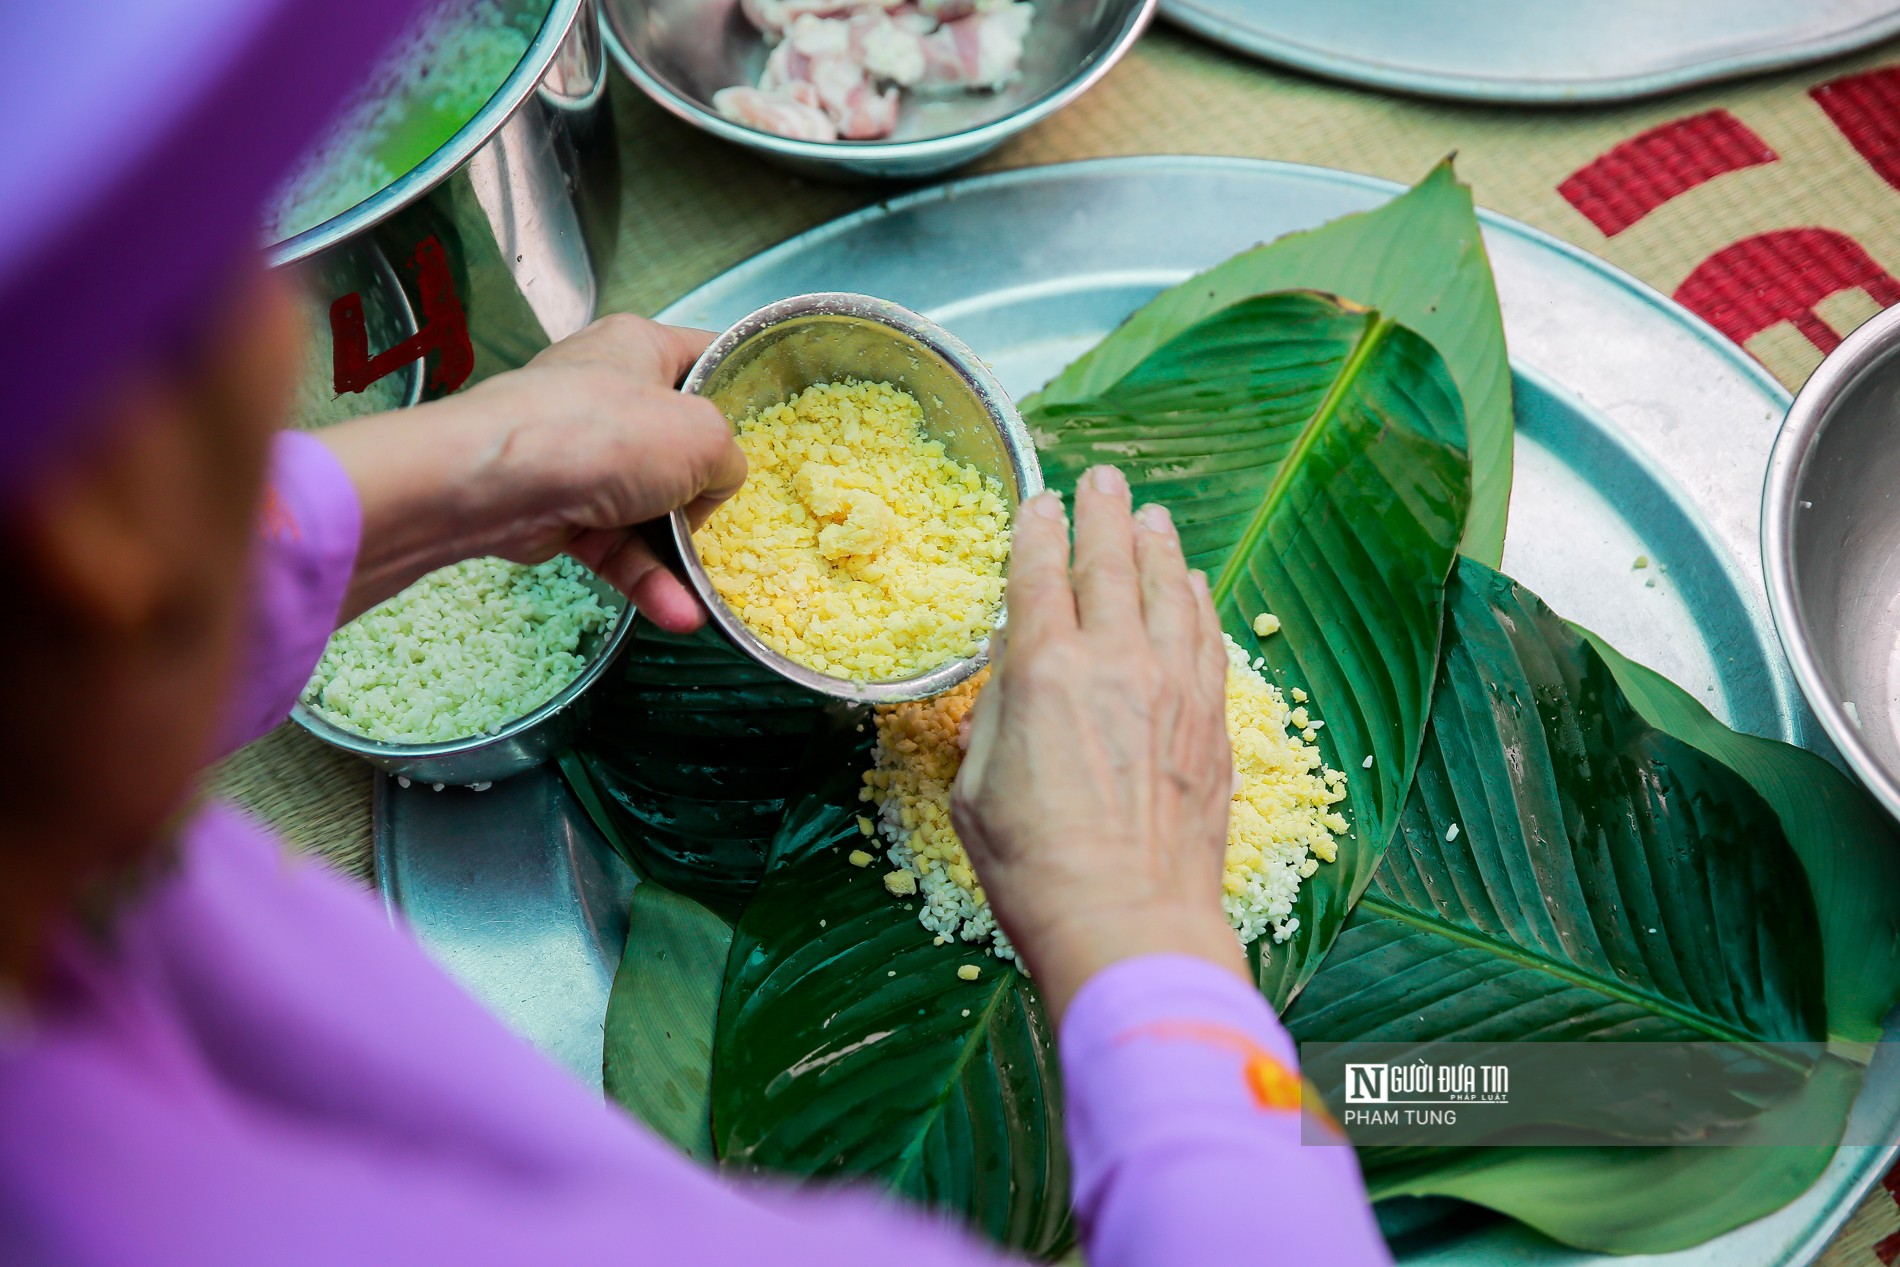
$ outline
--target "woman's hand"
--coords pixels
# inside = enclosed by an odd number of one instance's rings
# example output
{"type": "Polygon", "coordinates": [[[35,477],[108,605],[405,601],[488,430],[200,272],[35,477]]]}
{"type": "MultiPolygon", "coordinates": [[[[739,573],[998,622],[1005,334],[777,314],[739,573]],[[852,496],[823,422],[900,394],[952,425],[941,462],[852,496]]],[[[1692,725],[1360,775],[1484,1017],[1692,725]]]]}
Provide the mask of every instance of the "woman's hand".
{"type": "Polygon", "coordinates": [[[351,618],[436,567],[483,554],[531,564],[567,551],[631,598],[644,615],[674,632],[697,628],[705,615],[685,584],[668,572],[636,528],[684,507],[696,526],[742,484],[747,466],[728,423],[712,403],[674,389],[712,336],[615,314],[548,348],[519,370],[498,375],[459,395],[407,411],[357,420],[320,433],[355,482],[363,508],[363,543],[343,617],[351,618]]]}
{"type": "Polygon", "coordinates": [[[1052,493],[1026,501],[1017,521],[1010,567],[1006,649],[974,708],[969,747],[955,787],[951,814],[997,917],[1058,1015],[1089,976],[1119,959],[1156,952],[1196,954],[1246,977],[1245,959],[1221,907],[1221,878],[1234,775],[1224,716],[1226,653],[1204,575],[1188,572],[1173,524],[1163,508],[1149,505],[1131,518],[1129,485],[1113,467],[1097,467],[1083,476],[1076,497],[1073,571],[1062,505],[1052,493]]]}

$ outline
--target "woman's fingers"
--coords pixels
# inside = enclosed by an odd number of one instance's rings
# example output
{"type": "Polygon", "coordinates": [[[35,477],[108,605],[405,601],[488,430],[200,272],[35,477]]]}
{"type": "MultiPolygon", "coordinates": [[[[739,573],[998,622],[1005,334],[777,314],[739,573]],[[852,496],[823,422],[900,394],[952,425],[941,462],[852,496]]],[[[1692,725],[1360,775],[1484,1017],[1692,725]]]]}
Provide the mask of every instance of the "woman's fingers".
{"type": "MultiPolygon", "coordinates": [[[[991,662],[991,678],[985,689],[979,693],[970,713],[968,741],[957,773],[954,793],[957,803],[968,804],[980,796],[990,757],[994,747],[1007,694],[1004,684],[1004,656],[1007,635],[999,632],[993,639],[991,662]]],[[[957,813],[957,804],[953,802],[953,813],[957,813]]]]}
{"type": "Polygon", "coordinates": [[[1206,573],[1196,570],[1188,575],[1196,631],[1192,662],[1197,692],[1210,709],[1224,718],[1228,655],[1217,608],[1212,602],[1206,573]]]}
{"type": "Polygon", "coordinates": [[[1069,527],[1058,495],[1046,491],[1024,502],[1019,510],[1013,535],[1007,590],[1010,639],[1020,647],[1040,647],[1053,637],[1076,630],[1076,607],[1069,572],[1069,527]]]}
{"type": "Polygon", "coordinates": [[[747,460],[723,414],[709,401],[703,401],[704,409],[698,409],[703,398],[688,396],[677,398],[682,406],[689,408],[696,418],[697,435],[704,448],[703,472],[697,501],[710,503],[706,512],[737,493],[748,473],[747,460]]]}
{"type": "Polygon", "coordinates": [[[667,385],[677,387],[684,379],[694,364],[716,337],[716,333],[695,328],[654,324],[660,335],[664,352],[662,372],[671,375],[664,380],[667,385]]]}
{"type": "Polygon", "coordinates": [[[655,565],[645,570],[627,593],[635,609],[667,632],[682,634],[694,632],[705,622],[706,614],[698,599],[684,583],[656,561],[655,565]]]}
{"type": "Polygon", "coordinates": [[[1097,466],[1087,471],[1078,483],[1076,497],[1074,555],[1074,586],[1078,619],[1084,631],[1122,637],[1143,627],[1138,575],[1135,563],[1129,487],[1123,474],[1112,466],[1097,466]]]}
{"type": "Polygon", "coordinates": [[[615,313],[601,317],[581,331],[552,346],[537,359],[548,358],[569,362],[593,360],[613,365],[645,385],[664,388],[676,387],[716,335],[706,331],[663,325],[633,314],[615,313]]]}
{"type": "Polygon", "coordinates": [[[666,567],[636,529],[596,529],[581,533],[569,544],[567,552],[627,596],[641,615],[668,632],[685,633],[698,629],[705,619],[705,611],[689,588],[666,567]]]}
{"type": "Polygon", "coordinates": [[[639,518],[658,517],[685,506],[697,527],[721,503],[735,495],[747,476],[747,460],[723,414],[709,400],[668,392],[635,397],[627,406],[626,419],[621,425],[614,464],[630,492],[648,495],[631,499],[619,508],[626,513],[645,511],[639,518]]]}
{"type": "Polygon", "coordinates": [[[695,532],[704,525],[728,495],[716,497],[708,495],[696,498],[684,508],[690,526],[695,532]]]}
{"type": "Polygon", "coordinates": [[[1173,521],[1165,507],[1149,503],[1134,515],[1134,548],[1138,571],[1143,618],[1154,651],[1164,664],[1194,665],[1200,652],[1201,627],[1197,595],[1193,592],[1173,521]]]}

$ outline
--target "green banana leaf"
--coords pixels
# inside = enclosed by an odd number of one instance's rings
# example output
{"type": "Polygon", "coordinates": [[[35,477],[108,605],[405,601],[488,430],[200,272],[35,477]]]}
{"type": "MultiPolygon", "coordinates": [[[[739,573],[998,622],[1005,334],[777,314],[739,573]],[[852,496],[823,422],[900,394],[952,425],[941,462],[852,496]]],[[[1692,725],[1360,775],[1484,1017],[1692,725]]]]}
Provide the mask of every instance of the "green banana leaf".
{"type": "Polygon", "coordinates": [[[1735,769],[1773,808],[1803,866],[1819,912],[1826,977],[1826,1005],[1830,1036],[1851,1042],[1872,1043],[1881,1037],[1880,1020],[1900,998],[1900,830],[1866,791],[1823,758],[1782,742],[1734,732],[1719,722],[1688,693],[1650,669],[1628,660],[1589,631],[1578,629],[1608,665],[1629,700],[1650,724],[1735,769]]]}
{"type": "MultiPolygon", "coordinates": [[[[1465,559],[1448,585],[1443,660],[1417,780],[1396,844],[1327,960],[1284,1019],[1300,1041],[1714,1040],[1743,1046],[1820,1039],[1826,1030],[1819,922],[1798,857],[1769,805],[1738,775],[1703,751],[1652,727],[1596,641],[1561,620],[1514,582],[1465,559]]],[[[1833,1152],[1816,1135],[1839,1137],[1859,1072],[1828,1056],[1806,1076],[1765,1084],[1739,1113],[1684,1124],[1731,1147],[1610,1147],[1362,1150],[1373,1196],[1440,1195],[1481,1203],[1579,1248],[1651,1253],[1698,1243],[1786,1204],[1812,1183],[1833,1152]]]]}
{"type": "MultiPolygon", "coordinates": [[[[1673,1045],[1607,1087],[1608,1103],[1577,1087],[1552,1124],[1616,1123],[1618,1133],[1649,1139],[1693,1138],[1745,1119],[1800,1088],[1826,1030],[1819,922],[1800,863],[1767,802],[1720,761],[1651,727],[1626,699],[1598,650],[1513,580],[1463,559],[1448,585],[1442,663],[1417,775],[1396,842],[1321,968],[1284,1019],[1301,1042],[1659,1042],[1673,1045]],[[1673,1094],[1665,1122],[1632,1084],[1666,1065],[1691,1088],[1673,1094]]],[[[1306,1069],[1321,1088],[1339,1084],[1345,1055],[1306,1069]]]]}
{"type": "Polygon", "coordinates": [[[1429,340],[1443,358],[1461,395],[1469,438],[1474,493],[1463,541],[1464,553],[1494,567],[1501,559],[1512,474],[1513,419],[1510,375],[1497,296],[1469,189],[1458,181],[1448,158],[1411,190],[1373,211],[1341,218],[1249,250],[1160,294],[1092,351],[1023,403],[1025,414],[1055,410],[1099,396],[1162,345],[1219,310],[1257,294],[1297,288],[1324,291],[1377,310],[1429,340]]]}
{"type": "Polygon", "coordinates": [[[894,899],[881,882],[889,864],[853,868],[847,856],[866,843],[855,824],[868,752],[863,751],[788,813],[759,890],[738,922],[728,961],[714,1050],[713,1133],[725,1167],[815,1177],[864,1177],[916,1201],[947,1209],[1002,1244],[1032,1255],[1052,1255],[1073,1241],[1053,1031],[1035,991],[1017,969],[955,940],[940,946],[918,922],[915,903],[894,899]],[[980,969],[975,982],[958,977],[965,964],[980,969]]]}
{"type": "Polygon", "coordinates": [[[711,1128],[711,1069],[714,1026],[732,928],[711,910],[652,881],[637,884],[631,902],[628,939],[612,986],[604,1025],[603,1086],[607,1096],[690,1156],[710,1163],[714,1155],[711,1128]]]}
{"type": "Polygon", "coordinates": [[[841,715],[822,697],[786,682],[719,639],[709,628],[692,635],[673,635],[642,621],[619,668],[596,702],[594,720],[562,770],[604,835],[639,873],[732,916],[757,883],[769,844],[788,800],[810,786],[800,778],[814,739],[835,728],[841,715]]]}
{"type": "Polygon", "coordinates": [[[1466,1148],[1439,1152],[1426,1161],[1399,1168],[1368,1170],[1368,1190],[1375,1201],[1405,1195],[1455,1198],[1493,1209],[1565,1244],[1600,1253],[1657,1254],[1695,1247],[1787,1205],[1817,1181],[1835,1153],[1834,1145],[1821,1142],[1817,1124],[1833,1123],[1837,1140],[1861,1081],[1860,1067],[1831,1056],[1823,1059],[1799,1093],[1746,1123],[1716,1136],[1719,1146],[1663,1147],[1466,1148]]]}
{"type": "Polygon", "coordinates": [[[1329,765],[1348,771],[1350,837],[1341,841],[1339,858],[1303,883],[1293,914],[1299,923],[1291,939],[1259,955],[1262,988],[1282,1008],[1315,969],[1374,870],[1404,803],[1426,718],[1436,663],[1444,579],[1456,555],[1470,493],[1458,391],[1431,345],[1387,317],[1312,292],[1288,292],[1245,299],[1190,325],[1084,397],[1040,401],[1026,413],[1050,485],[1069,490],[1088,466],[1111,461],[1126,471],[1138,499],[1169,506],[1191,565],[1206,571],[1227,632],[1266,663],[1281,685],[1306,689],[1325,724],[1318,740],[1329,765]],[[1263,610],[1282,617],[1283,633],[1257,640],[1250,625],[1263,610]]]}

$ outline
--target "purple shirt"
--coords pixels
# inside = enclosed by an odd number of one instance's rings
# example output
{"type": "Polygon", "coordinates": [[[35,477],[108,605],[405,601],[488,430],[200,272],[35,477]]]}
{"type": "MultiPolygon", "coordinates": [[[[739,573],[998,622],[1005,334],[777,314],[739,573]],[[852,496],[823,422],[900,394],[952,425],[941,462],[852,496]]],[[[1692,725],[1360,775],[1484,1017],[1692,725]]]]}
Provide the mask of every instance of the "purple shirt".
{"type": "MultiPolygon", "coordinates": [[[[72,930],[58,941],[51,989],[28,1010],[0,999],[0,1262],[20,1267],[344,1265],[613,1263],[967,1267],[1001,1260],[956,1230],[865,1193],[735,1185],[687,1161],[512,1035],[446,977],[364,892],[286,850],[233,808],[211,807],[182,832],[179,865],[116,921],[106,941],[72,930]]],[[[1343,1267],[1387,1262],[1350,1149],[1301,1146],[1298,1110],[1288,1107],[1293,1047],[1259,994],[1201,960],[1159,956],[1122,962],[1088,982],[1069,1010],[1060,1037],[1078,1211],[1090,1267],[1324,1262],[1343,1267]]],[[[360,511],[345,475],[317,440],[289,434],[279,440],[259,576],[260,613],[232,737],[250,737],[285,716],[331,630],[356,552],[360,511]]]]}

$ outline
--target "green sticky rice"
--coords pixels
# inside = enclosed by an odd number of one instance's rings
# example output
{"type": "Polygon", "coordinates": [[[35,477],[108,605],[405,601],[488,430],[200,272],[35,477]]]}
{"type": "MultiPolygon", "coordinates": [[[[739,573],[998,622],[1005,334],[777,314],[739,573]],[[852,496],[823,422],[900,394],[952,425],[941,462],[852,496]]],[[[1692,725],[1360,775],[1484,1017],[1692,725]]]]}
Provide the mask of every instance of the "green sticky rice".
{"type": "Polygon", "coordinates": [[[330,219],[376,193],[429,157],[480,111],[520,61],[545,14],[546,4],[504,7],[500,0],[447,0],[432,7],[370,77],[329,134],[278,193],[264,215],[267,240],[280,241],[330,219]]]}
{"type": "Polygon", "coordinates": [[[493,732],[551,699],[581,672],[599,636],[611,626],[616,616],[590,585],[588,570],[563,554],[533,567],[494,558],[471,559],[433,572],[333,634],[301,698],[306,707],[337,726],[380,742],[414,744],[448,742],[493,732]]]}

